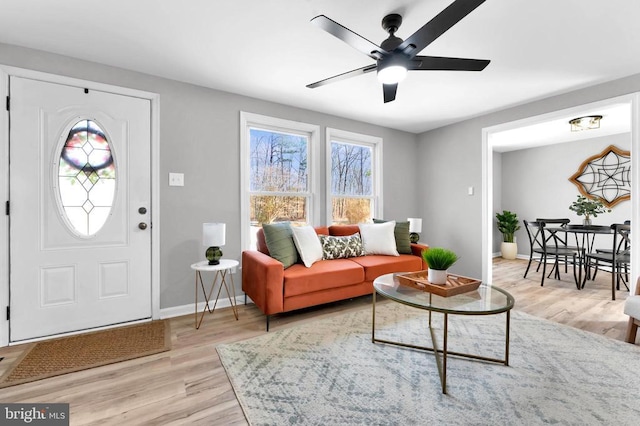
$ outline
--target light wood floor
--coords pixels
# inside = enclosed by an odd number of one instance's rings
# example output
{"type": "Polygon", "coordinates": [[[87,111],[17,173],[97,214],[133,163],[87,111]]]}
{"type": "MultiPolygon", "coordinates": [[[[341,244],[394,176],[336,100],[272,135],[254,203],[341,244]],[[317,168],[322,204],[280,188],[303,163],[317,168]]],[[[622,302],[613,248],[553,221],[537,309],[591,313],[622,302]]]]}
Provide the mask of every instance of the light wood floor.
{"type": "MultiPolygon", "coordinates": [[[[240,321],[235,320],[230,308],[218,310],[211,316],[206,316],[199,330],[194,330],[193,315],[171,319],[172,349],[164,353],[8,388],[0,389],[0,402],[71,403],[71,425],[91,424],[148,425],[186,424],[221,425],[247,424],[215,349],[217,344],[242,340],[264,334],[264,317],[254,305],[240,305],[240,321]]],[[[520,260],[506,261],[499,258],[494,261],[494,283],[510,292],[516,299],[515,309],[540,317],[607,336],[622,341],[628,318],[622,312],[627,292],[618,292],[616,301],[610,301],[610,274],[600,273],[594,283],[589,282],[584,290],[577,291],[571,275],[565,273],[561,281],[546,279],[544,287],[540,287],[540,273],[531,272],[525,280],[522,276],[527,262],[520,260]]],[[[271,322],[271,331],[297,325],[341,312],[370,309],[371,296],[277,316],[271,322]]],[[[4,372],[23,351],[21,346],[0,348],[0,375],[4,372]]]]}

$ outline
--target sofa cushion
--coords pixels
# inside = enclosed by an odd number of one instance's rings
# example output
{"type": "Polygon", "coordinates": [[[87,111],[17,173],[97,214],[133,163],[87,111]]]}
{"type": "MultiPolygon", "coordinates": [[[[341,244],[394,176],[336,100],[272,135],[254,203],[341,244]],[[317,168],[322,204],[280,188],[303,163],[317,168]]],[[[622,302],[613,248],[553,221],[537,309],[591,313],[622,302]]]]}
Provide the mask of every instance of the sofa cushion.
{"type": "Polygon", "coordinates": [[[292,227],[293,237],[298,254],[306,267],[311,267],[312,264],[323,259],[323,249],[319,237],[313,227],[309,226],[300,226],[298,227],[292,227]]]}
{"type": "MultiPolygon", "coordinates": [[[[409,225],[410,225],[408,221],[395,221],[394,235],[396,243],[396,248],[399,254],[412,254],[412,251],[410,238],[409,225]]],[[[378,219],[373,219],[373,223],[384,223],[387,221],[378,219]]]]}
{"type": "Polygon", "coordinates": [[[359,234],[356,234],[348,236],[325,236],[323,235],[319,236],[323,254],[323,259],[327,260],[345,258],[355,257],[364,255],[363,245],[359,234]]]}
{"type": "Polygon", "coordinates": [[[398,256],[399,254],[396,248],[396,244],[394,235],[395,221],[388,222],[377,224],[360,224],[359,226],[365,253],[367,255],[376,255],[374,254],[385,255],[398,256]]]}
{"type": "Polygon", "coordinates": [[[637,319],[640,319],[640,294],[635,296],[630,296],[626,299],[624,307],[624,312],[625,314],[637,319]]]}
{"type": "Polygon", "coordinates": [[[336,236],[347,236],[352,235],[359,232],[360,230],[358,225],[330,225],[329,228],[329,235],[336,236]]]}
{"type": "Polygon", "coordinates": [[[334,260],[322,260],[315,263],[309,268],[299,264],[294,265],[284,271],[284,297],[289,297],[349,285],[361,283],[365,278],[363,267],[356,263],[346,259],[336,259],[334,260]]]}
{"type": "Polygon", "coordinates": [[[403,254],[398,256],[373,255],[354,258],[351,258],[350,261],[357,263],[364,268],[365,280],[372,281],[379,276],[390,273],[403,272],[410,272],[417,271],[422,269],[422,261],[420,257],[412,255],[407,255],[403,254]]]}
{"type": "Polygon", "coordinates": [[[285,269],[296,263],[298,259],[297,251],[294,243],[292,230],[289,222],[277,222],[279,223],[263,224],[264,235],[266,243],[270,256],[283,263],[285,269]]]}

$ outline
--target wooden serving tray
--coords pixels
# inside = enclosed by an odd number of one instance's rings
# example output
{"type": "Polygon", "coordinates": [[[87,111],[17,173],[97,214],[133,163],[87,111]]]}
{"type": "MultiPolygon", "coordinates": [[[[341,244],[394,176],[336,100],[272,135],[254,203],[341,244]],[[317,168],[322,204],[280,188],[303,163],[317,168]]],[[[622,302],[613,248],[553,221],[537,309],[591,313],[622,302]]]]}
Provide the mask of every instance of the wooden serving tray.
{"type": "Polygon", "coordinates": [[[446,284],[434,284],[428,281],[428,270],[417,271],[417,272],[394,274],[400,284],[435,294],[439,296],[446,297],[452,296],[476,290],[481,285],[481,280],[453,274],[448,274],[446,284]]]}

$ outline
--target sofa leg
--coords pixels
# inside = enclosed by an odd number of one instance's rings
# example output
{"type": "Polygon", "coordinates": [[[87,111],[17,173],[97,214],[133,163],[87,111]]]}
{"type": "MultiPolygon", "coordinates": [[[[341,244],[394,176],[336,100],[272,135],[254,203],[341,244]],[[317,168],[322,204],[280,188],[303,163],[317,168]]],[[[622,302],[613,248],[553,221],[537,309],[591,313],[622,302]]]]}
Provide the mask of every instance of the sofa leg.
{"type": "Polygon", "coordinates": [[[270,315],[266,315],[266,332],[269,332],[269,325],[270,315]]]}
{"type": "Polygon", "coordinates": [[[244,305],[247,305],[247,295],[245,292],[244,297],[244,305]]]}
{"type": "Polygon", "coordinates": [[[635,319],[631,316],[629,319],[626,336],[625,337],[625,341],[632,344],[635,344],[635,342],[637,334],[639,320],[635,319]]]}

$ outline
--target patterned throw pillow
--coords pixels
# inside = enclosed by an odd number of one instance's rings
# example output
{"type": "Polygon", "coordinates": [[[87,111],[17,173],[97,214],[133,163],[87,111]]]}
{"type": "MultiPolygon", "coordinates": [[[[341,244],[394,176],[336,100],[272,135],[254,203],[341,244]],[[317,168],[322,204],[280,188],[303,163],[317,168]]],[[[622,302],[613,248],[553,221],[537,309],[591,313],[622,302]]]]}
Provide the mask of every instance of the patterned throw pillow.
{"type": "Polygon", "coordinates": [[[323,254],[323,259],[328,260],[333,259],[354,257],[363,256],[364,252],[361,237],[357,233],[349,236],[333,236],[319,235],[322,246],[323,254]]]}

